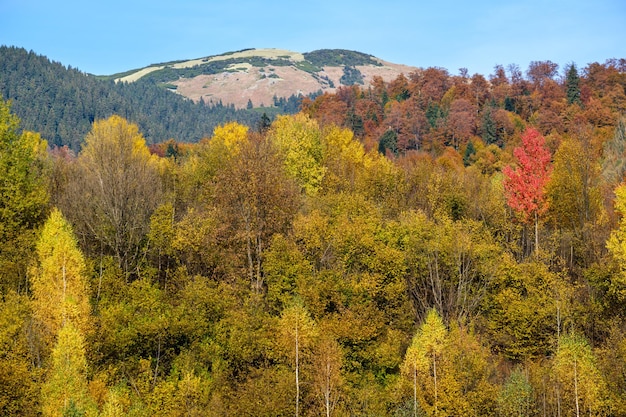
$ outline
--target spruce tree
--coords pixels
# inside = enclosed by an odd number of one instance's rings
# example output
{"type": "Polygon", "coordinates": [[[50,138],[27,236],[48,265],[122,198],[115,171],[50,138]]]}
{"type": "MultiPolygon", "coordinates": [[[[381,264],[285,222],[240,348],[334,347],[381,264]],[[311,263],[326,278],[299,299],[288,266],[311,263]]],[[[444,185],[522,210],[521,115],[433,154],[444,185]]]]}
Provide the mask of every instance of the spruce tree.
{"type": "Polygon", "coordinates": [[[567,70],[566,81],[566,92],[567,96],[568,104],[581,104],[580,79],[576,66],[572,63],[567,70]]]}
{"type": "Polygon", "coordinates": [[[493,106],[485,106],[483,111],[482,124],[482,139],[487,145],[496,143],[498,140],[496,126],[492,116],[493,106]]]}

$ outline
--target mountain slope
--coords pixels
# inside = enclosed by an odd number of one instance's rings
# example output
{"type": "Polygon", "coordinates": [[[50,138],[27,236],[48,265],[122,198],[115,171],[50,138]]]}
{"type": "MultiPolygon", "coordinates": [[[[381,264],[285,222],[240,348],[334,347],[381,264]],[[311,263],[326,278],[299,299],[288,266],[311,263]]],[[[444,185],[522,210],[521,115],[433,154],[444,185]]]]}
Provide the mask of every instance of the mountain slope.
{"type": "Polygon", "coordinates": [[[308,95],[323,92],[333,93],[341,85],[363,84],[368,85],[376,75],[390,82],[402,73],[407,74],[418,68],[385,62],[375,57],[358,52],[338,49],[328,49],[302,53],[279,49],[248,49],[210,57],[159,64],[113,76],[117,81],[132,82],[149,79],[177,92],[181,95],[196,101],[232,104],[239,109],[251,105],[255,107],[273,105],[274,97],[286,98],[292,95],[308,95]]]}
{"type": "MultiPolygon", "coordinates": [[[[39,132],[50,144],[60,146],[67,145],[77,151],[93,121],[117,114],[134,123],[138,124],[148,143],[156,143],[172,138],[182,141],[194,142],[211,135],[215,126],[233,120],[252,126],[261,118],[262,111],[238,110],[230,106],[195,103],[158,86],[148,79],[133,83],[116,83],[111,79],[101,79],[52,61],[47,58],[21,48],[2,46],[0,50],[0,98],[11,101],[13,111],[21,120],[23,129],[39,132]]],[[[281,109],[263,109],[271,116],[281,109]]]]}

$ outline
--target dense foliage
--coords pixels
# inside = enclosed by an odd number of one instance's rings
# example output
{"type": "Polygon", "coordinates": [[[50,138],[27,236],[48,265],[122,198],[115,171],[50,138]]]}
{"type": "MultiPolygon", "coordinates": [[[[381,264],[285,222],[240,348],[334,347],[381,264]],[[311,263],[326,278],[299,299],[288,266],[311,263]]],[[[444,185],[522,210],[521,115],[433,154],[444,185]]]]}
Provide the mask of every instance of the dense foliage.
{"type": "Polygon", "coordinates": [[[373,56],[359,52],[341,49],[324,49],[310,52],[304,54],[305,60],[318,67],[331,66],[346,66],[371,65],[380,66],[382,64],[376,60],[373,56]]]}
{"type": "Polygon", "coordinates": [[[302,112],[265,121],[258,130],[233,122],[214,127],[211,137],[196,143],[183,136],[147,148],[141,127],[118,114],[93,121],[77,156],[62,147],[48,147],[38,134],[22,132],[8,104],[0,101],[0,234],[0,415],[172,416],[372,416],[495,416],[626,415],[626,168],[626,60],[590,64],[574,77],[570,66],[559,80],[554,63],[533,62],[524,78],[517,67],[497,68],[488,81],[480,75],[451,76],[441,68],[429,68],[384,84],[379,78],[370,86],[352,86],[305,101],[302,112]]]}

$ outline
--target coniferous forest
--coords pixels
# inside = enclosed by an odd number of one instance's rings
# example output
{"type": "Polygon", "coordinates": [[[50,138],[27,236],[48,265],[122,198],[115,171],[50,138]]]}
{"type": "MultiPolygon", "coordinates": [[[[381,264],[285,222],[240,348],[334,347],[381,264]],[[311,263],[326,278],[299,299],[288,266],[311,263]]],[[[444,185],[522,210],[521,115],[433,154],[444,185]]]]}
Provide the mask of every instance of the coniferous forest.
{"type": "MultiPolygon", "coordinates": [[[[95,111],[85,134],[66,144],[27,128],[8,101],[0,101],[0,415],[90,416],[626,416],[626,61],[622,59],[560,69],[550,61],[532,62],[524,73],[517,65],[497,66],[489,77],[429,67],[387,82],[350,86],[302,102],[300,113],[249,124],[233,121],[218,124],[204,139],[195,141],[182,118],[180,134],[148,145],[140,125],[121,111],[99,118],[95,111]]],[[[88,93],[78,88],[67,93],[74,96],[88,93]]]]}

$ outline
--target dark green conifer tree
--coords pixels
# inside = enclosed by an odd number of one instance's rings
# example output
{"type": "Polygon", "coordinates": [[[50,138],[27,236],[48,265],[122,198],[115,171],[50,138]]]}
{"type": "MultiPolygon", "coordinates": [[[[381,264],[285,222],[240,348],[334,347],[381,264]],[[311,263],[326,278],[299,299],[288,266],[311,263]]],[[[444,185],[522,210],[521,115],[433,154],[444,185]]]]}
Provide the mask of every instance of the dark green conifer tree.
{"type": "Polygon", "coordinates": [[[567,96],[568,104],[581,104],[580,89],[580,78],[575,64],[571,64],[568,68],[566,78],[566,92],[567,96]]]}

